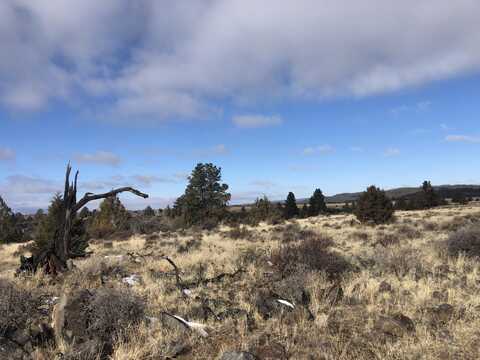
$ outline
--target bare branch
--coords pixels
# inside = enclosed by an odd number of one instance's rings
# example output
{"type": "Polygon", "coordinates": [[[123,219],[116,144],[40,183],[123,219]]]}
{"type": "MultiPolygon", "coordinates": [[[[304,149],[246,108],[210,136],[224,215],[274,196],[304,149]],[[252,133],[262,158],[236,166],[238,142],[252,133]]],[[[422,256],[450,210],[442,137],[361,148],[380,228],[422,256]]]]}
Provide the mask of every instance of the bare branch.
{"type": "Polygon", "coordinates": [[[130,192],[140,197],[144,198],[148,198],[148,194],[143,193],[131,187],[121,187],[123,188],[118,188],[106,193],[99,194],[95,194],[87,193],[77,203],[74,207],[74,211],[78,211],[80,209],[89,202],[95,200],[102,199],[116,195],[123,192],[130,192]]]}

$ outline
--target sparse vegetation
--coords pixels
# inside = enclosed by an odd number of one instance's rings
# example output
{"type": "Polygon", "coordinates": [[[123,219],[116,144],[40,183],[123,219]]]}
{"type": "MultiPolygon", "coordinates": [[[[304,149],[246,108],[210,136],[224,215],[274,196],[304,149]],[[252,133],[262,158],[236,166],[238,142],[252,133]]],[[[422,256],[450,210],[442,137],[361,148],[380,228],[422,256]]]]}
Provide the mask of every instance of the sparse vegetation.
{"type": "MultiPolygon", "coordinates": [[[[446,351],[458,353],[465,359],[477,358],[476,331],[479,325],[475,312],[480,295],[474,281],[480,265],[477,258],[478,206],[396,213],[397,221],[374,227],[358,223],[353,215],[339,214],[291,220],[279,225],[271,224],[222,226],[210,231],[198,227],[176,230],[171,227],[146,235],[136,234],[121,240],[115,236],[104,247],[105,241],[90,243],[91,257],[74,259],[76,269],[54,278],[39,273],[34,277],[12,275],[18,261],[12,255],[19,249],[17,244],[4,244],[0,261],[0,304],[12,317],[3,317],[2,329],[10,328],[9,332],[17,342],[22,334],[31,347],[48,359],[60,351],[66,359],[81,355],[86,359],[126,359],[168,357],[182,351],[184,358],[215,359],[228,349],[243,349],[257,355],[285,354],[293,360],[324,356],[328,359],[347,358],[372,359],[372,350],[379,359],[404,358],[408,355],[434,360],[446,351]],[[80,318],[89,319],[86,327],[69,328],[76,318],[68,306],[66,312],[71,318],[64,333],[77,334],[82,341],[71,343],[68,336],[63,338],[63,347],[34,339],[46,338],[46,333],[30,329],[30,321],[51,323],[63,295],[82,294],[69,299],[82,299],[79,309],[80,318]],[[174,314],[206,326],[207,339],[164,313],[174,314]],[[448,346],[439,335],[449,329],[452,341],[448,346]],[[291,302],[294,309],[276,302],[278,298],[291,302]],[[392,356],[392,347],[401,351],[399,357],[392,356]],[[271,334],[269,339],[259,340],[265,333],[271,334]]],[[[7,345],[0,340],[4,357],[10,358],[20,346],[10,341],[7,345]]],[[[151,220],[168,221],[166,217],[154,216],[151,220]]]]}

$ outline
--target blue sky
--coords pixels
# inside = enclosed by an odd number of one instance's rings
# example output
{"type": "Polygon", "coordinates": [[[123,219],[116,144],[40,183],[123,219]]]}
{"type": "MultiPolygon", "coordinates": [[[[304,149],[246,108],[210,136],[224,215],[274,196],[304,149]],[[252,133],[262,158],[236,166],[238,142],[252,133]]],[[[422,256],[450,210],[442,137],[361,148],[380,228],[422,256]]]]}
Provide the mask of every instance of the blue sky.
{"type": "Polygon", "coordinates": [[[327,194],[360,190],[373,183],[383,188],[418,185],[427,178],[435,184],[480,182],[480,150],[480,28],[475,14],[480,13],[480,3],[460,0],[453,9],[448,1],[406,1],[401,4],[370,0],[359,6],[345,0],[336,2],[300,0],[294,7],[290,2],[276,2],[275,11],[268,2],[240,1],[158,2],[94,1],[71,2],[56,0],[41,4],[18,0],[7,0],[0,5],[0,36],[4,49],[0,63],[0,194],[14,209],[25,211],[46,206],[54,191],[60,190],[66,164],[69,160],[80,172],[81,191],[101,192],[122,185],[133,185],[152,195],[147,201],[125,195],[122,199],[130,208],[163,207],[183,192],[186,177],[197,162],[212,162],[222,167],[224,181],[229,183],[234,202],[248,202],[263,194],[279,200],[292,190],[299,197],[309,196],[317,186],[327,194]]]}

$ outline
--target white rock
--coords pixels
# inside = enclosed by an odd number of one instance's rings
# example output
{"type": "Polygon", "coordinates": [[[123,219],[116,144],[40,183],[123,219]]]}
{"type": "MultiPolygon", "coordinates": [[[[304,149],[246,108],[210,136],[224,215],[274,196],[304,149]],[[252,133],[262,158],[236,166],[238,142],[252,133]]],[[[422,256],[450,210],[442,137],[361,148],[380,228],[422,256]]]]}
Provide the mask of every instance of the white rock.
{"type": "Polygon", "coordinates": [[[132,275],[125,277],[122,280],[122,282],[127,284],[131,286],[137,285],[140,281],[140,276],[136,274],[132,274],[132,275]]]}

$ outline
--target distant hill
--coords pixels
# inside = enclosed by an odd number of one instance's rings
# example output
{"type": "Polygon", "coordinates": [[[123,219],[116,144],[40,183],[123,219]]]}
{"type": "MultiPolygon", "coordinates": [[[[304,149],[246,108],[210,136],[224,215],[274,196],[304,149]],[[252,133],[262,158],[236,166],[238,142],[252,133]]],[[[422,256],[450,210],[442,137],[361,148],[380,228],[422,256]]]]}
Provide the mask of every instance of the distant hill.
{"type": "MultiPolygon", "coordinates": [[[[461,194],[467,197],[480,198],[480,185],[441,185],[439,186],[434,186],[435,191],[443,198],[452,198],[454,195],[461,194]]],[[[408,198],[421,191],[421,187],[403,187],[386,190],[387,196],[394,200],[402,198],[408,198]]],[[[353,193],[342,193],[331,196],[326,196],[326,203],[342,203],[356,201],[362,192],[355,192],[353,193]]],[[[308,201],[308,199],[298,199],[297,202],[302,204],[308,201]]]]}

